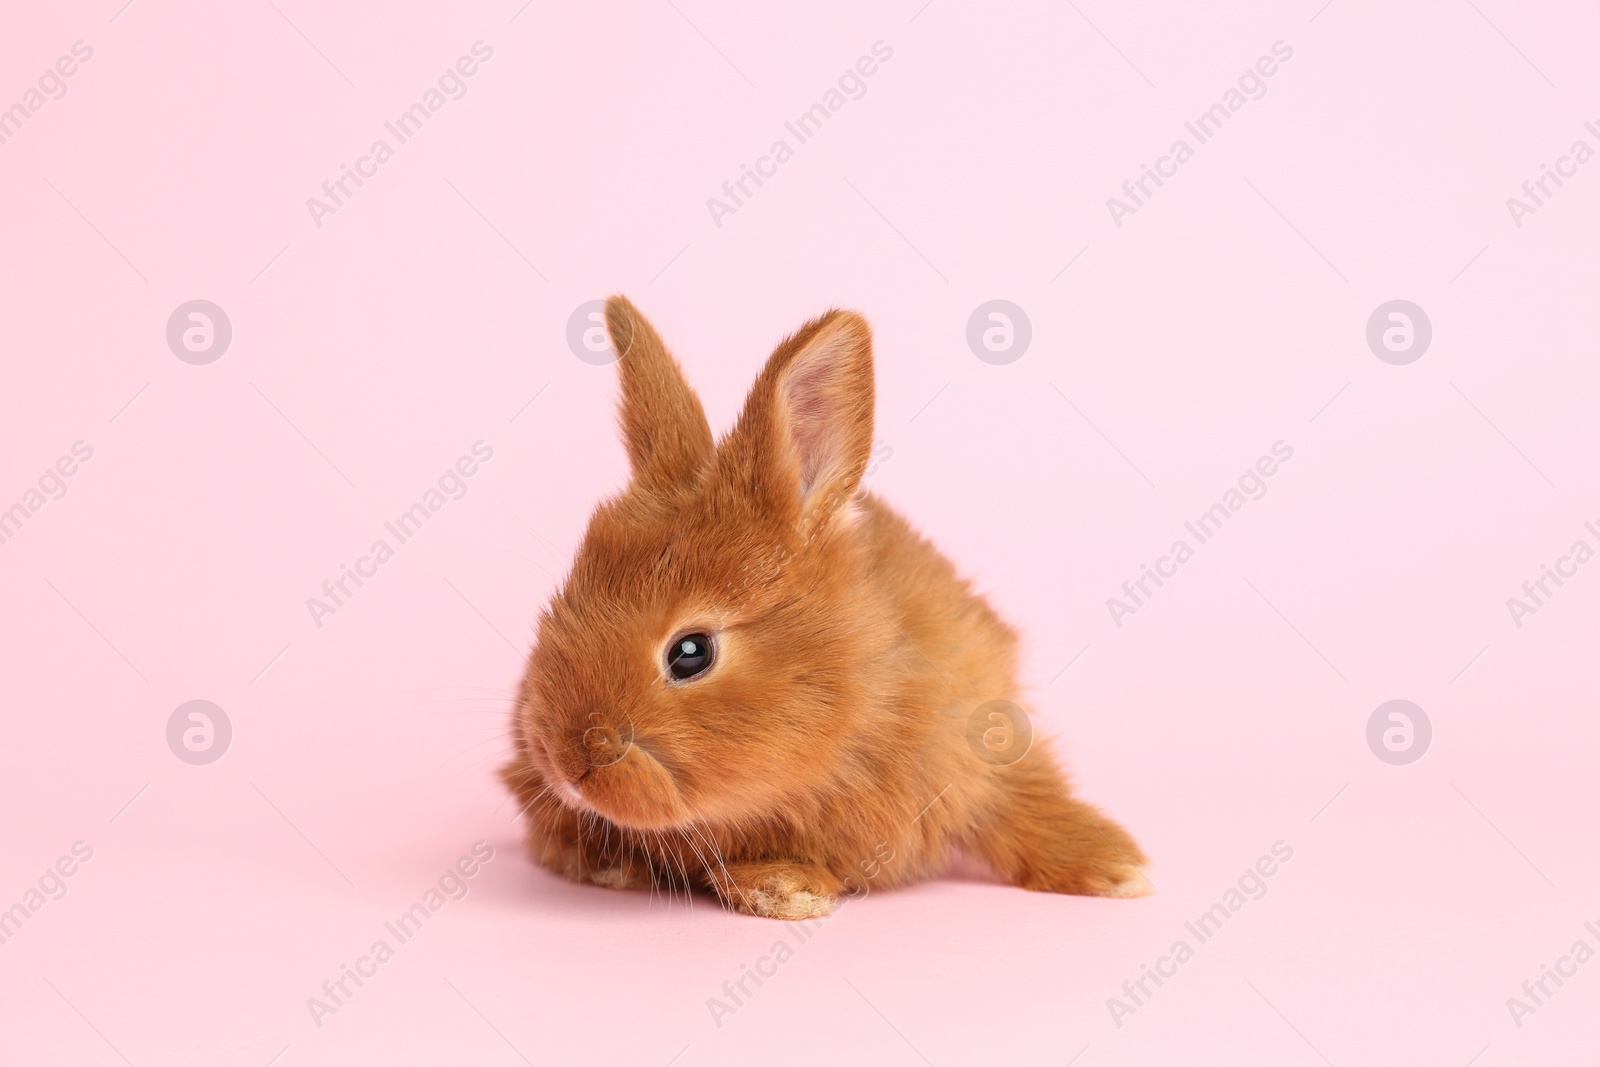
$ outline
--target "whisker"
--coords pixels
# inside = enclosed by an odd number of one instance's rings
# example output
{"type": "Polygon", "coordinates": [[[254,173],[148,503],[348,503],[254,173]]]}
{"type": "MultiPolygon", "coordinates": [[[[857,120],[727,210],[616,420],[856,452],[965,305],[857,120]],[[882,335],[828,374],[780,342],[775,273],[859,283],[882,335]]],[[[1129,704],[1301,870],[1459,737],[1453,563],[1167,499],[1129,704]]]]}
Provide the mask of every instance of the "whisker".
{"type": "Polygon", "coordinates": [[[550,786],[547,784],[537,792],[509,821],[514,823],[519,818],[526,813],[533,804],[550,794],[550,786]]]}
{"type": "Polygon", "coordinates": [[[445,685],[447,686],[419,687],[413,691],[422,692],[435,692],[453,689],[471,689],[489,693],[503,694],[514,699],[517,695],[516,693],[496,687],[492,687],[473,685],[445,685]]]}
{"type": "Polygon", "coordinates": [[[684,842],[694,853],[702,870],[709,870],[709,864],[698,846],[685,829],[680,828],[677,832],[684,841],[684,842]]]}
{"type": "MultiPolygon", "coordinates": [[[[696,831],[714,855],[728,885],[732,891],[737,892],[742,900],[749,906],[748,896],[734,880],[725,863],[720,850],[715,841],[714,835],[710,833],[710,829],[707,825],[703,830],[696,831]]],[[[731,900],[725,900],[719,893],[718,898],[725,910],[732,910],[731,900]]],[[[692,818],[688,827],[696,829],[692,818]]]]}
{"type": "Polygon", "coordinates": [[[503,737],[495,736],[477,741],[465,749],[454,754],[432,769],[435,772],[442,769],[455,760],[470,753],[484,745],[503,741],[503,737]]]}
{"type": "MultiPolygon", "coordinates": [[[[675,862],[682,871],[681,858],[669,846],[668,842],[661,831],[656,831],[657,838],[660,843],[667,868],[670,872],[675,862]]],[[[683,875],[686,906],[692,906],[692,902],[689,897],[686,871],[683,875]]]]}
{"type": "Polygon", "coordinates": [[[429,715],[493,715],[494,719],[493,723],[484,723],[491,729],[506,729],[506,724],[503,720],[506,716],[506,710],[501,707],[477,707],[477,709],[469,709],[458,712],[429,712],[429,715]]]}
{"type": "MultiPolygon", "coordinates": [[[[670,886],[663,883],[661,872],[656,863],[654,852],[647,837],[643,834],[635,832],[640,845],[644,848],[647,859],[647,865],[650,871],[652,889],[651,900],[652,908],[662,891],[667,890],[670,894],[670,886]]],[[[670,905],[670,895],[668,901],[670,905]]]]}
{"type": "Polygon", "coordinates": [[[489,763],[499,761],[504,761],[513,757],[515,752],[507,750],[490,753],[475,760],[460,769],[457,773],[465,773],[489,763]]]}
{"type": "Polygon", "coordinates": [[[674,848],[672,853],[676,860],[684,881],[684,892],[686,904],[691,910],[694,904],[693,884],[687,869],[687,865],[680,849],[674,848]]]}
{"type": "MultiPolygon", "coordinates": [[[[667,908],[670,910],[674,897],[674,890],[672,874],[669,867],[663,858],[661,866],[663,876],[663,888],[666,893],[667,908]]],[[[649,831],[652,838],[651,852],[653,857],[655,850],[655,844],[659,843],[658,834],[654,831],[649,831]]]]}

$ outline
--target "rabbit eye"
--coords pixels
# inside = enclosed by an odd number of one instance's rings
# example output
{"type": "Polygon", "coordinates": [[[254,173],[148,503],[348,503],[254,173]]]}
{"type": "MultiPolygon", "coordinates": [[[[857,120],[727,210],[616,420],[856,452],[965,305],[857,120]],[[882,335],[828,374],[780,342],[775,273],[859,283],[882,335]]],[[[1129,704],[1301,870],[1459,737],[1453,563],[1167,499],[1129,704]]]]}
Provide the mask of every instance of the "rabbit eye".
{"type": "Polygon", "coordinates": [[[692,633],[675,638],[667,648],[667,666],[674,679],[683,680],[696,676],[706,670],[712,660],[712,640],[706,633],[692,633]]]}

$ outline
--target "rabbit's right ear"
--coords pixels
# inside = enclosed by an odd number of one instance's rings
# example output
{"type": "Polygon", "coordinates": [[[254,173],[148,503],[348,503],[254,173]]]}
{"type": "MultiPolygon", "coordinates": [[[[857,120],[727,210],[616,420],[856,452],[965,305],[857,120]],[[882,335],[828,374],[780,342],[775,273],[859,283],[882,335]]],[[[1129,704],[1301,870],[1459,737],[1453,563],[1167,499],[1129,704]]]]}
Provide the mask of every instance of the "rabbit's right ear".
{"type": "Polygon", "coordinates": [[[701,404],[654,328],[626,298],[617,294],[606,301],[605,318],[613,350],[618,353],[621,388],[619,416],[635,484],[651,495],[671,495],[693,486],[714,457],[712,435],[701,404]]]}

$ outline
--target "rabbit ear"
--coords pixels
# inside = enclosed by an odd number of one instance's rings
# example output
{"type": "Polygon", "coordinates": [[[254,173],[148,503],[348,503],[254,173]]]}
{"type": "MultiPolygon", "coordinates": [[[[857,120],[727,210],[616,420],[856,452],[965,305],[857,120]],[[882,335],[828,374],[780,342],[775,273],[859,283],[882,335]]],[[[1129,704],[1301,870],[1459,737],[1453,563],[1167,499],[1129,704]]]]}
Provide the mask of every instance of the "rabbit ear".
{"type": "Polygon", "coordinates": [[[827,519],[857,489],[871,452],[874,403],[874,389],[871,336],[867,321],[854,312],[836,310],[808,323],[776,349],[753,387],[737,427],[725,444],[725,463],[736,476],[741,492],[753,493],[762,508],[782,519],[811,529],[827,519]]]}
{"type": "Polygon", "coordinates": [[[618,353],[621,388],[619,416],[635,484],[650,494],[670,495],[692,485],[714,456],[712,436],[700,402],[654,328],[626,298],[617,294],[606,301],[605,316],[613,350],[618,353]]]}

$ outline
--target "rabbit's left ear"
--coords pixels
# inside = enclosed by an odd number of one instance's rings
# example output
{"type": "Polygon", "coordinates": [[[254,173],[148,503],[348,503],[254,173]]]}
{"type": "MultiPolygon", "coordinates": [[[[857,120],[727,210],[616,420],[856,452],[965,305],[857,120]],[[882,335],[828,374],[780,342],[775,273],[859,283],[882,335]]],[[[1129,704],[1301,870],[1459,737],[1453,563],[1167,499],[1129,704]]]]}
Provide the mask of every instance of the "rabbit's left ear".
{"type": "Polygon", "coordinates": [[[713,439],[700,401],[654,328],[626,298],[617,294],[606,301],[605,316],[612,347],[619,355],[621,390],[619,416],[635,484],[651,495],[670,496],[694,485],[713,457],[713,439]]]}
{"type": "Polygon", "coordinates": [[[871,332],[865,319],[855,312],[836,310],[810,322],[776,349],[753,387],[738,425],[724,445],[724,462],[743,492],[750,494],[767,514],[803,530],[813,529],[828,519],[857,490],[871,452],[874,408],[874,388],[871,332]]]}

